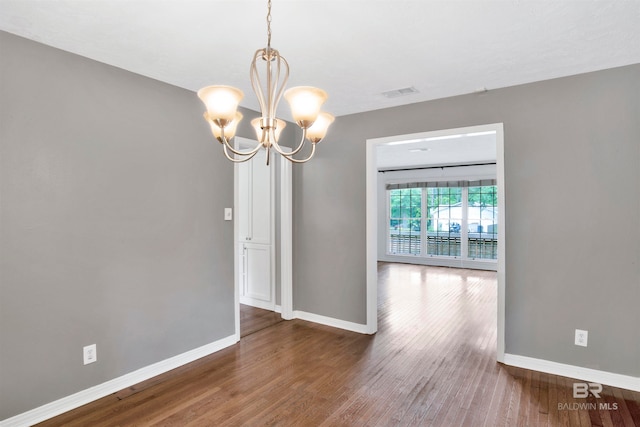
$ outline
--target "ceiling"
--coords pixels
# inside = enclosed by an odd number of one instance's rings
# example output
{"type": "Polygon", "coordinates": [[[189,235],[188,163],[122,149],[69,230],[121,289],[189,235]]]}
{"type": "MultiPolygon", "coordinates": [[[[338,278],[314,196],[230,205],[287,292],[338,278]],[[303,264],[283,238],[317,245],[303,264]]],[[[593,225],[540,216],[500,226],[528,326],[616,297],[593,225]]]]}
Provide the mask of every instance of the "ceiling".
{"type": "MultiPolygon", "coordinates": [[[[445,0],[273,0],[272,43],[291,64],[290,86],[309,85],[324,88],[330,94],[325,109],[338,116],[503,87],[636,63],[640,63],[640,0],[616,0],[581,1],[481,0],[467,1],[445,0]],[[413,86],[418,92],[388,99],[381,93],[413,86]]],[[[73,0],[0,0],[0,29],[46,44],[194,91],[209,84],[226,84],[241,88],[246,93],[242,106],[259,110],[248,79],[249,64],[254,51],[266,44],[266,0],[73,0]]]]}
{"type": "Polygon", "coordinates": [[[492,132],[481,132],[415,139],[407,139],[399,137],[397,141],[377,146],[376,166],[378,170],[394,170],[406,168],[479,164],[496,163],[496,133],[492,132]]]}

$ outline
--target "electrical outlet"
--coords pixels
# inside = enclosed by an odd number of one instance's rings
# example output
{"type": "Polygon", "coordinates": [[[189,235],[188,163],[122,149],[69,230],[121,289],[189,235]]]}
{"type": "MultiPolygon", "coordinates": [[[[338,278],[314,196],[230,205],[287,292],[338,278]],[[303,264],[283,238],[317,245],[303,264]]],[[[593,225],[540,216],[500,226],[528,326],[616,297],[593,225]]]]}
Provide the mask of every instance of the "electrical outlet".
{"type": "Polygon", "coordinates": [[[97,351],[96,344],[94,344],[87,346],[83,347],[83,355],[84,365],[86,365],[97,361],[97,351]]]}
{"type": "Polygon", "coordinates": [[[588,337],[588,332],[589,331],[576,329],[575,332],[575,345],[587,347],[588,337]]]}

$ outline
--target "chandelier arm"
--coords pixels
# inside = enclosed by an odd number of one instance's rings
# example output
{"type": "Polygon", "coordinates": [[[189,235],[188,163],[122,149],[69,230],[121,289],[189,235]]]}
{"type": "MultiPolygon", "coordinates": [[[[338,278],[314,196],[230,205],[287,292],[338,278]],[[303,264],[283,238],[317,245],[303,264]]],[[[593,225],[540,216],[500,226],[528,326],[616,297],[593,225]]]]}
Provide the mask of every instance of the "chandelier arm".
{"type": "Polygon", "coordinates": [[[248,156],[253,155],[261,148],[261,144],[258,144],[254,149],[247,151],[240,151],[235,149],[229,142],[228,138],[225,137],[224,132],[224,127],[222,127],[221,130],[221,134],[220,136],[222,140],[224,146],[228,148],[231,152],[237,155],[244,156],[248,156]]]}
{"type": "Polygon", "coordinates": [[[254,152],[245,156],[248,156],[245,158],[236,159],[230,156],[227,150],[227,144],[223,145],[223,151],[228,160],[233,161],[231,162],[238,163],[245,162],[253,158],[257,153],[257,151],[254,152]]]}
{"type": "Polygon", "coordinates": [[[282,154],[284,158],[285,158],[293,163],[304,163],[308,161],[314,156],[316,148],[316,143],[312,143],[312,148],[311,152],[307,158],[303,159],[294,159],[291,154],[282,154]]]}
{"type": "Polygon", "coordinates": [[[227,139],[228,138],[223,137],[224,144],[223,145],[234,154],[242,156],[247,156],[255,154],[262,146],[263,145],[259,144],[253,149],[248,151],[241,151],[237,150],[232,147],[227,139]]]}
{"type": "Polygon", "coordinates": [[[257,70],[256,61],[259,57],[260,59],[264,53],[264,49],[260,49],[255,52],[253,60],[250,67],[250,78],[253,90],[256,95],[257,96],[261,111],[265,110],[266,105],[263,92],[262,91],[260,76],[257,70]]]}
{"type": "MultiPolygon", "coordinates": [[[[259,137],[259,141],[264,147],[264,141],[268,141],[269,139],[269,130],[262,127],[261,132],[262,130],[260,139],[259,137]]],[[[269,146],[269,144],[265,145],[268,146],[269,146]]]]}
{"type": "Polygon", "coordinates": [[[274,94],[277,88],[277,92],[274,97],[273,104],[273,117],[275,117],[277,111],[277,107],[283,95],[283,93],[289,78],[289,67],[288,63],[285,58],[278,53],[277,58],[277,77],[273,92],[274,94]],[[281,62],[284,66],[285,75],[282,83],[278,89],[278,83],[280,81],[281,69],[281,62]]]}
{"type": "MultiPolygon", "coordinates": [[[[272,89],[273,83],[271,63],[271,51],[268,47],[267,52],[268,56],[266,60],[266,87],[267,91],[266,95],[267,99],[266,98],[267,107],[266,112],[267,118],[271,119],[274,118],[273,109],[273,87],[272,89]]],[[[263,108],[262,114],[264,118],[265,111],[263,108]]]]}
{"type": "Polygon", "coordinates": [[[296,154],[301,151],[301,150],[304,146],[306,141],[306,134],[307,130],[303,127],[303,134],[301,139],[298,145],[293,151],[289,152],[284,152],[277,142],[273,144],[277,152],[282,155],[287,156],[292,156],[296,154]]]}
{"type": "MultiPolygon", "coordinates": [[[[275,74],[269,61],[267,64],[267,75],[268,81],[267,83],[269,108],[267,112],[268,117],[275,119],[280,96],[282,89],[278,90],[278,85],[280,81],[281,71],[281,57],[277,51],[272,51],[273,53],[276,65],[275,70],[275,74]]],[[[281,88],[286,84],[286,80],[282,84],[281,88]]]]}

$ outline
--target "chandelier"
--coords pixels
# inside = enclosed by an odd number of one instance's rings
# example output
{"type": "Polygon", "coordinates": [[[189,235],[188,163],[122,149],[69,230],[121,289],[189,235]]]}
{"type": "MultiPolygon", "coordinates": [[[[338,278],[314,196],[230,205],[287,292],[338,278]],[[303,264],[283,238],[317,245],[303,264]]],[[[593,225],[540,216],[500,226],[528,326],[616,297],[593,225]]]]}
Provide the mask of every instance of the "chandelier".
{"type": "Polygon", "coordinates": [[[289,66],[285,58],[275,49],[271,48],[271,0],[269,0],[267,18],[267,47],[256,51],[250,66],[250,80],[260,106],[261,117],[252,120],[251,124],[256,132],[258,143],[255,148],[248,150],[240,150],[234,147],[230,141],[234,137],[238,124],[243,116],[238,110],[238,105],[244,96],[242,91],[234,87],[219,85],[208,86],[199,90],[197,94],[206,106],[207,110],[204,114],[204,118],[209,124],[214,137],[222,144],[225,157],[234,162],[244,162],[254,157],[261,148],[266,149],[266,161],[268,166],[272,148],[286,159],[294,163],[302,163],[311,159],[315,152],[317,143],[325,137],[329,126],[335,119],[331,114],[319,111],[327,98],[327,93],[320,89],[307,86],[294,87],[284,91],[289,75],[289,66]],[[294,121],[302,130],[302,137],[297,147],[289,151],[278,144],[280,134],[286,125],[285,121],[276,117],[277,106],[282,96],[288,101],[294,121]],[[311,150],[306,158],[294,158],[303,148],[307,139],[311,142],[311,150]],[[258,61],[264,67],[261,74],[258,69],[258,61]]]}

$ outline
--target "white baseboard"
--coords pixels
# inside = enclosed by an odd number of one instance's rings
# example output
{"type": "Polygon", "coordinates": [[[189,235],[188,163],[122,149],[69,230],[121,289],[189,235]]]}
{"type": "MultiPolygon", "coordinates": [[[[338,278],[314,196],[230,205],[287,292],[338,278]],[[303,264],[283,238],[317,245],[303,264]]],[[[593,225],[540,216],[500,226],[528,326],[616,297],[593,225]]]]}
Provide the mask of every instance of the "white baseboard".
{"type": "Polygon", "coordinates": [[[307,312],[294,310],[293,314],[295,318],[312,322],[322,324],[328,326],[360,333],[365,334],[369,334],[367,326],[368,325],[355,323],[307,312]]]}
{"type": "Polygon", "coordinates": [[[0,421],[0,427],[28,427],[74,409],[91,402],[129,387],[216,352],[235,344],[238,341],[235,334],[230,336],[159,362],[153,364],[87,389],[7,419],[0,421]]]}
{"type": "Polygon", "coordinates": [[[505,354],[504,359],[504,364],[508,365],[562,376],[616,387],[640,392],[640,378],[576,366],[523,356],[510,354],[505,354]]]}
{"type": "Polygon", "coordinates": [[[476,269],[480,270],[497,271],[497,262],[494,260],[481,260],[467,259],[443,257],[444,258],[435,257],[407,256],[386,254],[378,257],[378,261],[387,262],[394,262],[420,265],[435,266],[459,268],[476,269]]]}
{"type": "Polygon", "coordinates": [[[253,307],[271,311],[275,311],[275,304],[257,299],[244,296],[240,296],[240,303],[244,305],[252,306],[253,307]]]}

